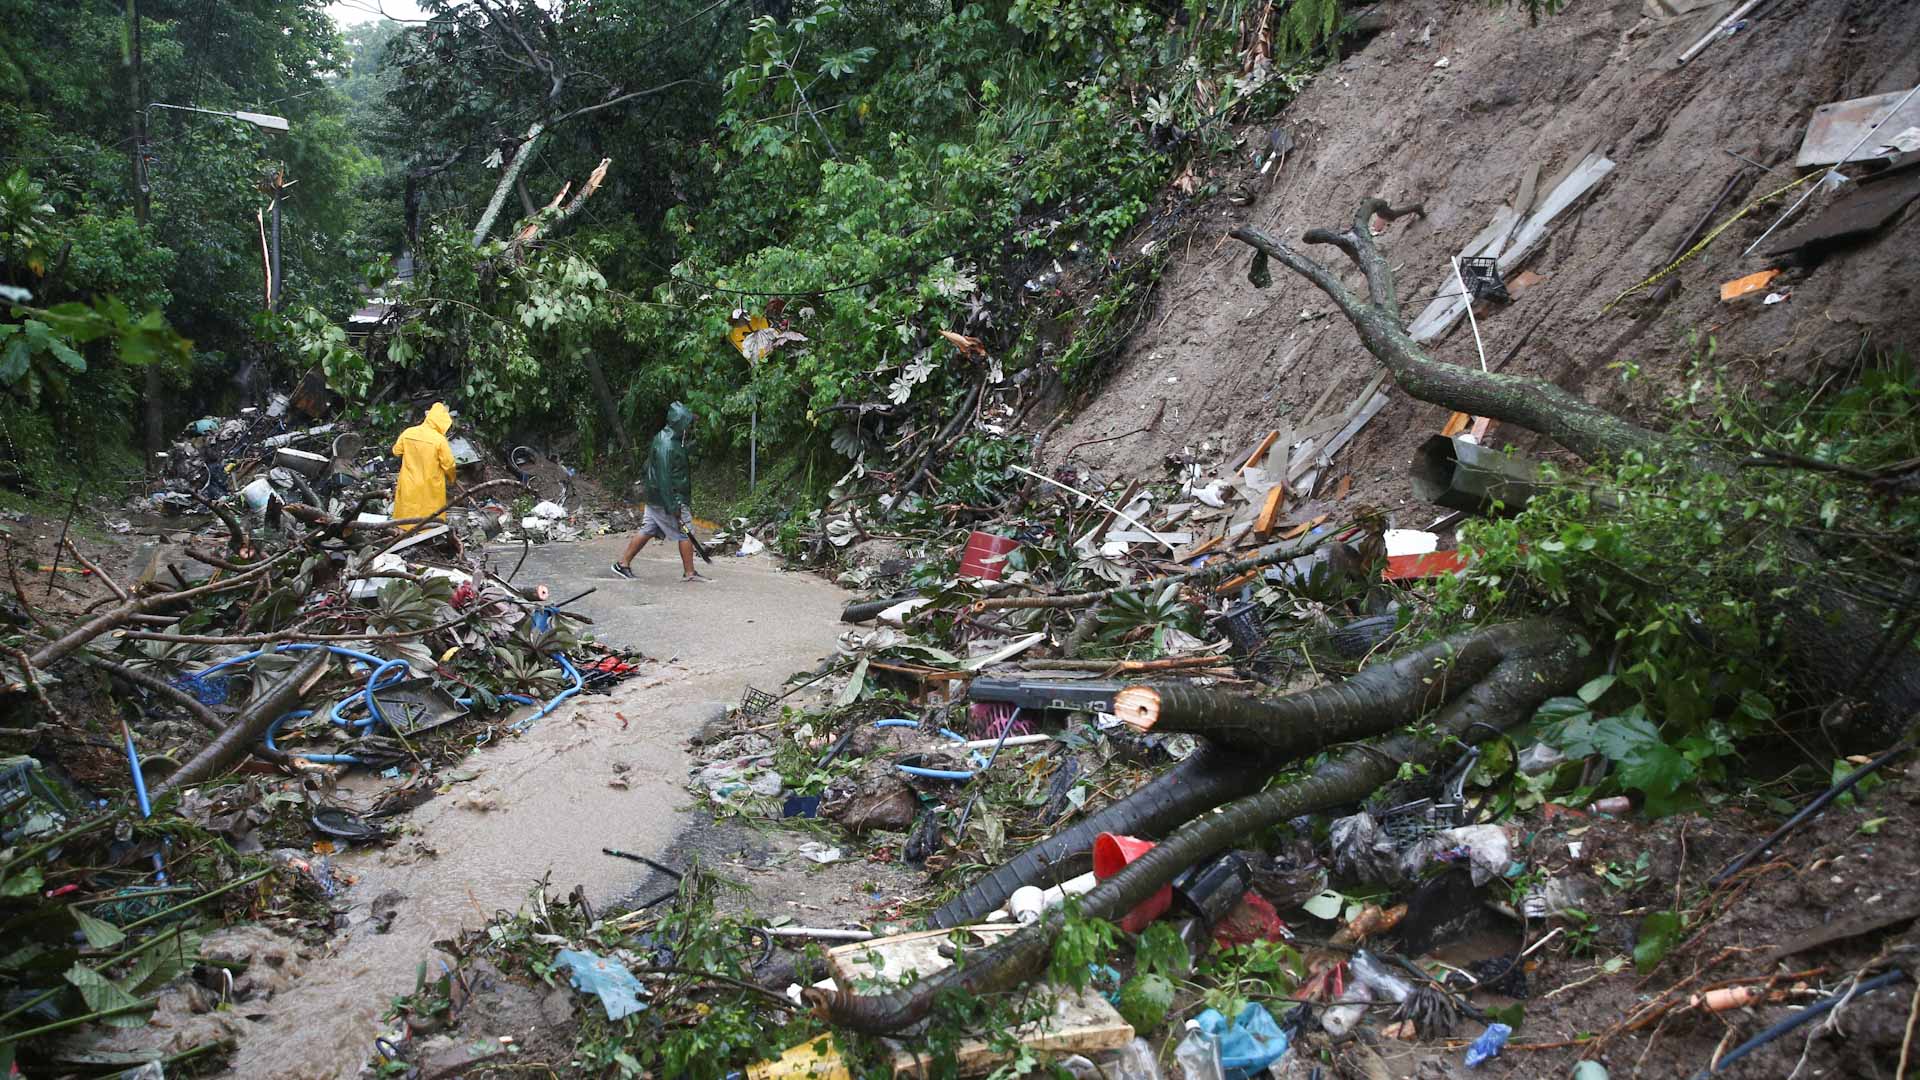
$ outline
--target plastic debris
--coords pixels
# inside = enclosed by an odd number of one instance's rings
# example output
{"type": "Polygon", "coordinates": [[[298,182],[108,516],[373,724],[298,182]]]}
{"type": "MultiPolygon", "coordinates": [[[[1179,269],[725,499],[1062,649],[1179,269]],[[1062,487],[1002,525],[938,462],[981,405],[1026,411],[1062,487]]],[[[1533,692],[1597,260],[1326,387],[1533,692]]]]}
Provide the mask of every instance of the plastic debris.
{"type": "Polygon", "coordinates": [[[1186,1080],[1222,1080],[1223,1072],[1218,1042],[1210,1033],[1200,1028],[1197,1020],[1188,1020],[1187,1025],[1187,1035],[1175,1050],[1175,1058],[1186,1080]]]}
{"type": "Polygon", "coordinates": [[[1463,1062],[1467,1068],[1474,1068],[1499,1055],[1512,1031],[1509,1025],[1502,1023],[1492,1023],[1468,1048],[1463,1062]]]}
{"type": "Polygon", "coordinates": [[[644,1010],[647,1006],[638,999],[645,990],[628,969],[617,961],[581,950],[562,950],[556,957],[556,964],[572,969],[571,983],[578,991],[595,995],[600,999],[609,1020],[618,1020],[644,1010]]]}
{"type": "Polygon", "coordinates": [[[1205,1010],[1194,1019],[1199,1029],[1217,1040],[1221,1073],[1225,1080],[1244,1080],[1262,1072],[1285,1055],[1289,1047],[1288,1037],[1268,1011],[1259,1003],[1251,1003],[1231,1024],[1215,1009],[1205,1010]]]}
{"type": "Polygon", "coordinates": [[[1413,987],[1403,979],[1391,972],[1369,951],[1362,949],[1354,953],[1349,963],[1349,967],[1355,977],[1365,984],[1381,998],[1395,1002],[1404,1002],[1413,994],[1413,987]]]}
{"type": "Polygon", "coordinates": [[[800,846],[798,852],[802,857],[821,865],[828,865],[839,861],[844,857],[840,848],[815,841],[811,841],[800,846]]]}

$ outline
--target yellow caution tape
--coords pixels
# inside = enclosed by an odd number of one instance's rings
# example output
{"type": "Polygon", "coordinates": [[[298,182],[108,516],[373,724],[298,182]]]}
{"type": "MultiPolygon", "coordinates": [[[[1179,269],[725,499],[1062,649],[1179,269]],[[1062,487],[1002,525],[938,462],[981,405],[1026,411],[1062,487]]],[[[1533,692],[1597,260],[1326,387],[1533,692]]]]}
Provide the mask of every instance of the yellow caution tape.
{"type": "Polygon", "coordinates": [[[1661,281],[1703,250],[1724,231],[1759,206],[1789,192],[1807,182],[1824,175],[1824,172],[1815,172],[1802,177],[1752,201],[1712,230],[1695,245],[1667,266],[1648,278],[1625,291],[1604,307],[1601,313],[1605,314],[1632,295],[1661,281]]]}

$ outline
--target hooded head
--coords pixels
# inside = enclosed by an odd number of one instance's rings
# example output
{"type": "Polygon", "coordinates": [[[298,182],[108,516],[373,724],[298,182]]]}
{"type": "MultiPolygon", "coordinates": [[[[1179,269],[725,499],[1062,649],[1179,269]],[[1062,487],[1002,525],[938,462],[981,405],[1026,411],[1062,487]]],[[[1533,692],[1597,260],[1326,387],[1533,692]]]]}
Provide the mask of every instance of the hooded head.
{"type": "Polygon", "coordinates": [[[436,402],[428,410],[425,417],[425,423],[443,436],[450,430],[453,422],[452,414],[443,403],[436,402]]]}
{"type": "Polygon", "coordinates": [[[683,404],[676,401],[669,406],[667,417],[667,424],[677,435],[686,436],[694,414],[683,404]]]}

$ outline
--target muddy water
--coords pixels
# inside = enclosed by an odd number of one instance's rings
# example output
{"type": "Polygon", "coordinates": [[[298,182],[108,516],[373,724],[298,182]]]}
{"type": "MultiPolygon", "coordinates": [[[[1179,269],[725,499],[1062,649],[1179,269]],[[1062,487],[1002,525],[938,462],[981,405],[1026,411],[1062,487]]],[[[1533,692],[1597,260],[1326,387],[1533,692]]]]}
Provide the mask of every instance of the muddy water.
{"type": "MultiPolygon", "coordinates": [[[[708,571],[716,580],[706,585],[683,585],[676,565],[650,549],[636,564],[640,582],[618,581],[607,571],[617,540],[537,548],[518,580],[549,583],[562,596],[596,584],[600,591],[578,604],[602,640],[641,648],[656,661],[610,694],[577,699],[536,724],[527,734],[478,751],[453,772],[477,774],[412,812],[409,834],[385,851],[349,853],[335,861],[360,878],[349,894],[352,925],[250,1024],[230,1071],[245,1077],[322,1078],[355,1076],[371,1050],[389,999],[412,989],[418,962],[434,957],[432,943],[484,922],[496,910],[518,908],[544,873],[560,893],[580,884],[596,905],[622,897],[648,875],[643,866],[601,853],[608,846],[659,857],[689,819],[684,741],[722,702],[736,702],[747,683],[769,688],[832,650],[844,593],[812,576],[782,573],[766,559],[722,560],[708,571]],[[405,896],[388,933],[376,933],[370,910],[374,900],[391,891],[405,896]]],[[[377,791],[372,781],[350,776],[346,785],[363,799],[377,791]]]]}

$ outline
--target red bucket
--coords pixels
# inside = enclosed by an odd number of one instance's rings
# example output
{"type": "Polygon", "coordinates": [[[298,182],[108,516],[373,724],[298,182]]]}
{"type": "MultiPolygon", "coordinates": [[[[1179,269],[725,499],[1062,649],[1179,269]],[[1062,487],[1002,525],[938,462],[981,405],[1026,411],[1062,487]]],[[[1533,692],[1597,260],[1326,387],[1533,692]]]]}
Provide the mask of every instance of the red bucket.
{"type": "Polygon", "coordinates": [[[959,575],[989,581],[997,581],[1002,577],[1006,564],[1006,557],[1020,545],[1014,539],[980,531],[972,531],[962,556],[959,575]]]}
{"type": "MultiPolygon", "coordinates": [[[[1096,879],[1104,880],[1115,875],[1146,852],[1155,846],[1153,842],[1111,833],[1102,833],[1097,836],[1092,849],[1093,871],[1096,879]]],[[[1171,884],[1163,887],[1119,921],[1120,928],[1131,934],[1138,934],[1168,909],[1172,902],[1171,884]]]]}

